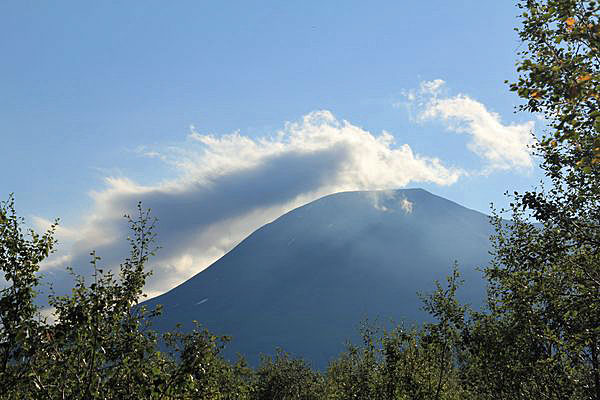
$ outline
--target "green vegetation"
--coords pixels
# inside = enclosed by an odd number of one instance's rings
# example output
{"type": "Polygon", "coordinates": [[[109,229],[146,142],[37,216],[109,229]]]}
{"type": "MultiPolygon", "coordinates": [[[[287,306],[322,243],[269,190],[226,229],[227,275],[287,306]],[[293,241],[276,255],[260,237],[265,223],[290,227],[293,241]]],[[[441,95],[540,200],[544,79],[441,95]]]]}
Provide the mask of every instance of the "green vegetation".
{"type": "Polygon", "coordinates": [[[351,346],[322,372],[312,370],[309,365],[280,351],[274,358],[265,357],[257,369],[248,368],[243,359],[231,364],[219,356],[228,339],[215,336],[199,327],[189,334],[175,331],[160,338],[151,329],[151,319],[161,311],[136,308],[148,273],[143,268],[153,251],[153,221],[140,206],[137,218],[129,220],[132,231],[131,254],[121,265],[117,276],[101,270],[95,252],[90,255],[95,280],[89,283],[78,277],[71,296],[51,296],[51,304],[56,310],[56,323],[50,324],[40,317],[34,300],[39,283],[39,265],[53,250],[55,224],[44,235],[22,233],[23,221],[16,214],[12,196],[0,205],[0,268],[9,286],[0,292],[0,399],[19,399],[329,399],[600,399],[600,115],[598,111],[600,7],[596,1],[554,0],[522,0],[523,26],[518,31],[526,46],[518,69],[523,75],[511,87],[527,100],[523,110],[544,112],[550,122],[549,131],[533,149],[542,159],[541,167],[552,184],[549,188],[512,195],[511,221],[508,225],[495,213],[494,259],[483,271],[490,287],[484,311],[474,311],[456,301],[461,279],[456,272],[424,299],[424,307],[436,320],[413,330],[398,328],[378,334],[365,327],[362,346],[351,346]],[[166,342],[167,351],[158,351],[158,340],[166,342]]]}
{"type": "Polygon", "coordinates": [[[42,260],[50,254],[54,245],[54,225],[42,237],[31,231],[27,238],[22,231],[23,220],[17,217],[12,197],[0,206],[0,266],[10,286],[0,292],[0,398],[13,399],[104,399],[243,398],[246,386],[246,369],[242,362],[232,366],[219,357],[219,352],[227,338],[219,338],[199,329],[189,333],[172,332],[163,336],[169,350],[163,353],[157,350],[157,335],[148,329],[150,321],[160,310],[148,311],[136,308],[148,273],[144,271],[144,265],[152,253],[153,223],[141,208],[137,220],[128,219],[134,236],[130,239],[131,255],[121,264],[118,278],[98,268],[99,257],[91,253],[94,281],[88,285],[82,277],[76,277],[76,284],[70,296],[50,296],[50,303],[55,309],[56,321],[52,325],[40,317],[34,301],[39,280],[36,273],[42,260]]]}
{"type": "Polygon", "coordinates": [[[517,30],[526,49],[517,54],[521,57],[517,70],[521,73],[518,82],[511,84],[511,89],[527,102],[520,107],[521,110],[543,113],[551,128],[551,133],[543,137],[543,145],[563,146],[562,154],[553,159],[552,163],[562,166],[569,165],[575,157],[580,167],[590,169],[591,165],[600,163],[600,140],[597,135],[600,130],[600,79],[599,68],[600,28],[600,4],[594,0],[520,0],[517,5],[522,11],[522,27],[517,30]]]}

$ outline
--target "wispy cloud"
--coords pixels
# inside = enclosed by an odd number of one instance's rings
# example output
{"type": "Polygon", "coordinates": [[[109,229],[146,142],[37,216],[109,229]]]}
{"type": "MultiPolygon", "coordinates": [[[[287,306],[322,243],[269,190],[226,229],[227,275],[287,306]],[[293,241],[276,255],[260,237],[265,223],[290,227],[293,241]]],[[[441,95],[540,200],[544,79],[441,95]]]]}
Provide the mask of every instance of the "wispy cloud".
{"type": "Polygon", "coordinates": [[[424,121],[438,119],[445,123],[448,130],[469,135],[470,139],[467,145],[468,149],[486,161],[483,172],[488,174],[494,170],[523,169],[530,169],[533,164],[529,146],[534,143],[533,132],[535,125],[534,120],[519,124],[507,124],[503,123],[499,114],[488,110],[485,105],[465,94],[450,96],[445,95],[445,82],[439,78],[435,80],[422,82],[418,91],[414,90],[404,93],[407,101],[395,105],[407,105],[412,110],[417,109],[417,120],[424,121]]]}
{"type": "Polygon", "coordinates": [[[398,208],[403,210],[404,213],[411,214],[413,207],[413,203],[404,197],[398,197],[397,192],[393,190],[381,190],[379,191],[371,191],[367,193],[367,196],[376,210],[383,212],[395,212],[398,208]]]}
{"type": "MultiPolygon", "coordinates": [[[[59,240],[63,240],[70,241],[76,239],[78,236],[78,232],[75,231],[59,224],[55,229],[55,238],[59,240]]],[[[48,219],[38,216],[33,216],[32,221],[34,225],[37,229],[41,231],[47,231],[54,222],[48,219]]]]}

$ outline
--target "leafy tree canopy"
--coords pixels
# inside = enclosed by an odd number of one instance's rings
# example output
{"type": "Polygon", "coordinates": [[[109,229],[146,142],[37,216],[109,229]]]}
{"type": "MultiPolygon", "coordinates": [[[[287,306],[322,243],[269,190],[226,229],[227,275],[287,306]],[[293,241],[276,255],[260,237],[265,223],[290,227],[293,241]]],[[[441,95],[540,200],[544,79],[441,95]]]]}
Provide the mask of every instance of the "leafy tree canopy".
{"type": "Polygon", "coordinates": [[[577,161],[582,168],[589,168],[591,164],[600,163],[600,90],[600,2],[593,0],[520,0],[517,5],[521,10],[522,25],[517,30],[525,48],[518,53],[520,58],[517,70],[520,74],[518,81],[510,85],[512,90],[517,92],[519,96],[527,101],[520,109],[527,111],[543,113],[551,128],[551,132],[543,137],[542,144],[555,147],[561,145],[565,146],[571,154],[577,157],[577,161]]]}

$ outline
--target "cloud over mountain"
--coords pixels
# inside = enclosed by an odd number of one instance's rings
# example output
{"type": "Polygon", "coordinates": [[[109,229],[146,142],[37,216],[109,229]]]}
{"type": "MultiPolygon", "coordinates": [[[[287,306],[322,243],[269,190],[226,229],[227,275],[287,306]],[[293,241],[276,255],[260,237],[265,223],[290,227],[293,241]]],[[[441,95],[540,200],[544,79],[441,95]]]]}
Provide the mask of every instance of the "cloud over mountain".
{"type": "Polygon", "coordinates": [[[89,251],[94,247],[106,265],[115,265],[127,254],[124,213],[133,214],[138,200],[158,218],[158,239],[162,248],[152,263],[154,274],[147,287],[150,294],[160,293],[187,279],[212,263],[257,228],[298,206],[330,193],[351,190],[395,189],[411,183],[427,182],[443,185],[453,184],[464,172],[459,168],[446,166],[439,159],[414,153],[408,144],[396,146],[390,133],[375,135],[346,121],[340,121],[327,111],[317,111],[304,116],[300,121],[289,123],[273,137],[252,138],[236,133],[218,137],[191,132],[186,146],[149,152],[148,156],[156,157],[176,167],[180,173],[179,178],[154,185],[142,185],[125,178],[106,178],[106,189],[92,193],[94,204],[93,211],[78,228],[69,228],[68,233],[78,232],[69,251],[60,253],[46,265],[46,272],[55,283],[57,290],[68,287],[69,280],[61,270],[66,261],[80,273],[89,274],[89,251]]]}
{"type": "MultiPolygon", "coordinates": [[[[402,188],[409,184],[430,183],[450,186],[462,176],[482,171],[467,171],[458,166],[451,166],[432,156],[416,154],[408,144],[397,145],[393,135],[385,131],[378,135],[345,121],[338,120],[331,112],[323,110],[310,113],[296,122],[289,122],[273,136],[249,137],[238,132],[221,136],[198,133],[194,128],[183,145],[152,149],[140,148],[141,155],[159,160],[177,171],[177,178],[145,186],[123,177],[105,179],[106,187],[91,193],[93,204],[91,213],[83,218],[79,226],[65,228],[58,231],[66,245],[44,265],[44,271],[59,294],[72,286],[72,278],[63,270],[68,264],[79,274],[90,275],[89,252],[94,248],[101,257],[104,268],[116,266],[127,254],[127,228],[123,213],[134,214],[138,200],[159,219],[158,238],[161,249],[150,265],[154,272],[146,288],[150,295],[159,294],[186,280],[214,262],[260,226],[299,206],[331,193],[355,190],[386,190],[402,188]]],[[[498,114],[491,112],[482,104],[465,95],[446,97],[443,79],[421,82],[420,90],[405,93],[410,106],[417,107],[419,120],[441,119],[448,129],[470,135],[466,147],[483,159],[483,173],[509,169],[527,169],[533,164],[527,147],[531,142],[532,123],[503,125],[498,114]]],[[[41,228],[49,222],[38,217],[35,221],[41,228]]],[[[402,206],[408,214],[411,210],[411,204],[407,203],[402,206]]],[[[382,207],[379,200],[374,198],[373,207],[382,207]]]]}

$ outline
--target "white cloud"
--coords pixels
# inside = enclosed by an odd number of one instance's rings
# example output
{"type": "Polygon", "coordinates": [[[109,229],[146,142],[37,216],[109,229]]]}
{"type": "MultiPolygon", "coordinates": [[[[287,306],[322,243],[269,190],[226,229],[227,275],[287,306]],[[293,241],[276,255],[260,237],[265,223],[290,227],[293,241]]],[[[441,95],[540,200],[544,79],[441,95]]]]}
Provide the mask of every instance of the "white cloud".
{"type": "Polygon", "coordinates": [[[407,214],[411,214],[413,209],[413,202],[412,202],[405,198],[402,198],[400,202],[401,206],[401,207],[407,214]]]}
{"type": "Polygon", "coordinates": [[[429,81],[425,81],[421,82],[420,86],[420,90],[421,94],[428,94],[433,96],[437,96],[445,85],[445,81],[441,79],[434,79],[436,80],[429,81]]]}
{"type": "Polygon", "coordinates": [[[38,316],[39,320],[44,321],[44,320],[51,325],[55,323],[57,319],[56,313],[56,309],[53,307],[43,307],[45,308],[40,308],[38,311],[38,316]]]}
{"type": "Polygon", "coordinates": [[[367,195],[375,209],[382,212],[392,211],[384,204],[395,197],[395,192],[392,190],[383,190],[381,191],[372,191],[367,193],[367,195]]]}
{"type": "MultiPolygon", "coordinates": [[[[77,232],[73,230],[59,224],[59,225],[55,227],[55,233],[54,237],[59,240],[72,240],[78,236],[77,232]]],[[[47,231],[51,226],[55,222],[39,216],[32,216],[32,221],[36,230],[41,231],[47,231]]]]}
{"type": "Polygon", "coordinates": [[[444,81],[438,79],[433,81],[421,83],[421,94],[419,106],[419,120],[440,119],[446,123],[447,129],[455,132],[469,134],[471,138],[467,145],[469,149],[487,162],[484,172],[488,173],[493,170],[528,169],[533,165],[529,147],[534,141],[532,134],[535,124],[534,120],[519,124],[503,124],[499,114],[488,110],[485,105],[464,94],[459,94],[452,97],[444,97],[440,96],[444,81]]]}
{"type": "MultiPolygon", "coordinates": [[[[63,272],[61,262],[69,262],[76,272],[89,275],[89,251],[94,248],[102,258],[103,265],[114,266],[127,255],[127,229],[122,213],[134,213],[137,202],[142,201],[144,207],[150,207],[158,218],[158,240],[162,248],[151,264],[154,273],[147,286],[147,293],[155,295],[167,290],[196,274],[227,252],[254,230],[296,207],[331,193],[350,190],[389,190],[420,182],[451,185],[465,172],[459,168],[446,166],[437,158],[415,154],[407,143],[396,147],[393,136],[386,132],[375,135],[348,122],[337,120],[329,111],[317,111],[304,116],[300,121],[289,123],[273,137],[251,138],[238,133],[217,137],[192,131],[185,146],[173,147],[160,151],[143,149],[147,155],[175,166],[181,172],[178,179],[151,185],[142,185],[125,178],[106,178],[106,189],[91,193],[94,203],[92,211],[77,229],[65,230],[73,244],[45,268],[58,292],[69,287],[71,281],[63,272]]],[[[411,208],[404,205],[406,213],[411,208]]]]}
{"type": "Polygon", "coordinates": [[[376,191],[368,192],[367,195],[374,209],[383,212],[394,212],[400,209],[406,214],[411,214],[414,204],[405,197],[397,197],[397,192],[393,190],[380,190],[376,191]]]}
{"type": "Polygon", "coordinates": [[[367,195],[375,209],[382,212],[395,212],[399,207],[405,214],[411,214],[413,209],[413,203],[404,197],[398,198],[395,190],[380,190],[378,191],[371,191],[367,193],[367,195]]]}

